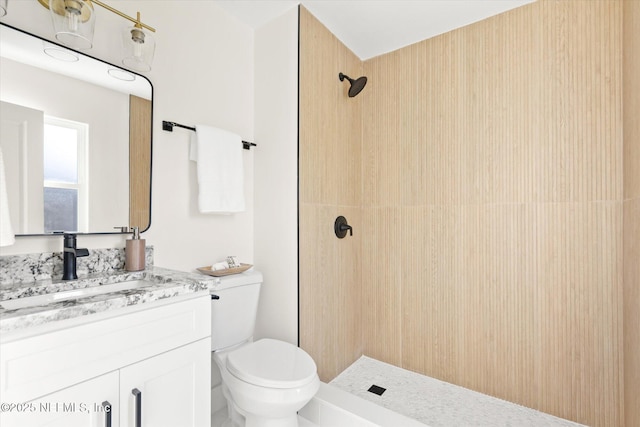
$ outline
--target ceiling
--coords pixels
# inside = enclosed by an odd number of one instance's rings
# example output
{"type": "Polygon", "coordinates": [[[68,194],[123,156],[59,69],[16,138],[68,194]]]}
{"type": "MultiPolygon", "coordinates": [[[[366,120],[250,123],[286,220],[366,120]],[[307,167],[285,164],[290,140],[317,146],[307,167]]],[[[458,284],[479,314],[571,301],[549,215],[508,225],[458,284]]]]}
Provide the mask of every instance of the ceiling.
{"type": "Polygon", "coordinates": [[[339,39],[363,61],[420,41],[487,18],[536,0],[304,0],[300,1],[288,0],[215,0],[218,5],[254,29],[259,27],[301,3],[339,39]]]}

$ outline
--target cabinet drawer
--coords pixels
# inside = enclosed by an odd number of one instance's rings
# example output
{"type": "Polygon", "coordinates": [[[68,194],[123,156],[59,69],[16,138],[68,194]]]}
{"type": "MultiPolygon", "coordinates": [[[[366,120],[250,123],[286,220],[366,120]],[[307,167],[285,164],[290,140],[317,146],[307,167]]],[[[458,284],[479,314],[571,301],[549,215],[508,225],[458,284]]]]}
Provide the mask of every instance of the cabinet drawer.
{"type": "Polygon", "coordinates": [[[72,385],[189,343],[210,336],[210,297],[205,296],[197,298],[136,312],[105,320],[84,324],[66,329],[3,344],[0,354],[0,392],[3,402],[24,402],[72,385]]]}

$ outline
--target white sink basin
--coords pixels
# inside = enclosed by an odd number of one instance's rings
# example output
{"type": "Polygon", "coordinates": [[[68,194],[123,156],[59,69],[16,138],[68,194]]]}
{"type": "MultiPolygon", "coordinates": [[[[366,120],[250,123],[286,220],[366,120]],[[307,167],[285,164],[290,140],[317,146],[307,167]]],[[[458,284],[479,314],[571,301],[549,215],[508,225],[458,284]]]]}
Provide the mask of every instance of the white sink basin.
{"type": "Polygon", "coordinates": [[[84,288],[39,295],[28,297],[0,301],[0,306],[8,310],[18,309],[28,307],[47,305],[51,303],[81,298],[126,290],[135,289],[154,285],[155,282],[144,280],[132,280],[105,285],[93,286],[84,288]]]}

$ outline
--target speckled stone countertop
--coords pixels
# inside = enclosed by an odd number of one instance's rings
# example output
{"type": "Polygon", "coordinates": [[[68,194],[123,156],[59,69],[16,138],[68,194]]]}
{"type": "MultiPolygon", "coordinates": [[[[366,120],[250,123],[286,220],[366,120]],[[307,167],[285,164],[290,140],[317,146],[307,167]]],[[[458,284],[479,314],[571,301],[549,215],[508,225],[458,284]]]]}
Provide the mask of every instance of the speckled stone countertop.
{"type": "Polygon", "coordinates": [[[0,334],[54,322],[150,302],[207,291],[211,285],[215,283],[215,279],[201,274],[185,273],[151,266],[144,271],[132,273],[124,271],[92,276],[70,281],[52,280],[45,280],[29,283],[19,283],[14,286],[8,285],[0,285],[0,334]],[[89,296],[15,309],[5,309],[2,305],[4,300],[78,289],[140,279],[153,282],[148,286],[89,296]]]}
{"type": "Polygon", "coordinates": [[[61,280],[60,267],[62,257],[60,253],[48,253],[0,257],[0,334],[79,317],[166,299],[176,297],[183,297],[206,291],[217,283],[216,278],[198,273],[187,273],[153,266],[153,250],[147,247],[147,269],[137,272],[124,271],[124,251],[117,249],[93,250],[88,259],[80,258],[78,268],[79,279],[66,281],[61,280]],[[134,280],[144,280],[149,282],[135,288],[48,302],[11,309],[2,305],[4,301],[107,285],[134,280]]]}
{"type": "MultiPolygon", "coordinates": [[[[47,253],[40,253],[0,256],[0,285],[14,285],[18,283],[28,283],[37,282],[49,279],[62,277],[63,271],[63,252],[49,252],[47,253]]],[[[91,249],[88,256],[77,259],[77,274],[80,278],[111,273],[121,272],[124,268],[125,262],[125,253],[123,248],[109,248],[105,249],[91,249]]],[[[146,266],[152,266],[154,262],[154,251],[153,246],[147,246],[145,252],[146,266]]]]}

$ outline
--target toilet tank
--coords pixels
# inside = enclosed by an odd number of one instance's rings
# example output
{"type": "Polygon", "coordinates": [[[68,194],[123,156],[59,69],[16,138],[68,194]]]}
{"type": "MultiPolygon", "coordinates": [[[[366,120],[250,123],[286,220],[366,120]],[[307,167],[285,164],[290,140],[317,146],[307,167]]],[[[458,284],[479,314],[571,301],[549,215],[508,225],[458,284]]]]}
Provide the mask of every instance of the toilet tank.
{"type": "Polygon", "coordinates": [[[262,274],[252,269],[243,273],[218,278],[216,283],[210,287],[212,298],[211,302],[212,342],[212,351],[220,350],[243,342],[252,337],[254,330],[262,278],[262,274]]]}

